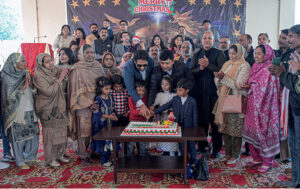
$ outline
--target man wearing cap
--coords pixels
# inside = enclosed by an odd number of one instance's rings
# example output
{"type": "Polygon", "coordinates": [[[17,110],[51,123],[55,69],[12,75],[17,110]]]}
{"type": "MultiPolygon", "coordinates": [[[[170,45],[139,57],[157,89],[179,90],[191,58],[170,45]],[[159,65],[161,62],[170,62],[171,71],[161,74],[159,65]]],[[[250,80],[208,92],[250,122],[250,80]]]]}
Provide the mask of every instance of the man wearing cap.
{"type": "Polygon", "coordinates": [[[282,122],[283,124],[283,132],[288,134],[289,145],[291,150],[292,168],[292,181],[279,182],[275,184],[277,185],[285,187],[300,187],[300,155],[299,151],[300,147],[300,94],[298,90],[297,84],[299,83],[300,73],[300,25],[295,25],[290,28],[288,33],[290,48],[295,49],[294,53],[291,53],[291,59],[289,62],[289,72],[282,66],[270,65],[269,69],[270,72],[280,77],[280,82],[284,87],[282,96],[286,98],[282,98],[282,103],[286,108],[281,110],[281,114],[285,115],[283,120],[288,120],[288,130],[285,126],[286,122],[282,122]]]}
{"type": "Polygon", "coordinates": [[[220,39],[220,36],[218,31],[212,28],[211,29],[211,24],[210,20],[204,20],[203,23],[203,29],[201,30],[200,31],[197,35],[195,47],[196,45],[196,48],[202,48],[202,42],[201,42],[203,34],[207,31],[211,31],[213,33],[214,39],[213,47],[218,48],[220,39]]]}

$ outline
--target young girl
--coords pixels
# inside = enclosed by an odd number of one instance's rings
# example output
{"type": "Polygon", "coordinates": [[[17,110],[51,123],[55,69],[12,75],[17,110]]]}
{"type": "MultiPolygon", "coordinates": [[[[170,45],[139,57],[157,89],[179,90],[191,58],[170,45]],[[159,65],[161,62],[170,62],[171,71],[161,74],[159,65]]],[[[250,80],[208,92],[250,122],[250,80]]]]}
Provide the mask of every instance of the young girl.
{"type": "MultiPolygon", "coordinates": [[[[176,94],[175,91],[172,91],[172,86],[173,80],[170,76],[166,75],[165,75],[162,80],[161,85],[162,92],[159,92],[156,96],[154,104],[154,108],[156,106],[161,106],[167,103],[172,100],[173,97],[177,95],[176,94]]],[[[158,149],[160,149],[166,152],[170,152],[170,155],[173,156],[175,155],[175,151],[178,151],[178,145],[179,144],[175,143],[162,142],[157,144],[158,149]]],[[[169,114],[169,110],[165,110],[161,115],[159,114],[156,115],[157,121],[167,120],[168,114],[169,114]]]]}
{"type": "MultiPolygon", "coordinates": [[[[114,125],[114,121],[118,120],[114,112],[114,103],[113,99],[110,94],[111,88],[111,81],[106,77],[100,77],[97,81],[97,95],[95,99],[95,104],[99,106],[98,109],[93,112],[92,119],[92,135],[95,136],[102,128],[106,127],[110,127],[114,125]]],[[[99,155],[101,154],[101,164],[103,164],[106,166],[110,166],[112,163],[108,161],[111,153],[112,146],[111,141],[105,140],[107,141],[100,141],[92,140],[91,146],[90,150],[91,149],[93,153],[99,155]]]]}

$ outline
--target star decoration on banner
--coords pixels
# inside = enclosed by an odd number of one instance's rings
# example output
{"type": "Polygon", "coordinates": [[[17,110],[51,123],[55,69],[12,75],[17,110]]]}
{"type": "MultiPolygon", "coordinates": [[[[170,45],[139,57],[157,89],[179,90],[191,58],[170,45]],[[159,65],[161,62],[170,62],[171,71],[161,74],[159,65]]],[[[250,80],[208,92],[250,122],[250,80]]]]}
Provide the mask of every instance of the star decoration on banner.
{"type": "Polygon", "coordinates": [[[190,6],[195,5],[196,5],[196,0],[188,0],[190,4],[190,6]]]}
{"type": "Polygon", "coordinates": [[[219,0],[220,5],[226,5],[226,0],[219,0]]]}
{"type": "Polygon", "coordinates": [[[238,7],[237,8],[242,5],[241,0],[236,0],[234,4],[238,7]]]}
{"type": "Polygon", "coordinates": [[[85,7],[89,5],[90,7],[90,1],[92,0],[84,0],[83,3],[85,7]]]}
{"type": "Polygon", "coordinates": [[[240,34],[240,30],[234,30],[236,31],[232,34],[236,36],[236,39],[240,34]]]}
{"type": "Polygon", "coordinates": [[[78,1],[76,1],[72,0],[72,2],[71,6],[75,7],[74,8],[74,9],[78,6],[79,8],[78,1]]]}
{"type": "Polygon", "coordinates": [[[99,4],[99,6],[105,6],[105,0],[101,0],[97,1],[99,4]]]}
{"type": "Polygon", "coordinates": [[[210,5],[211,4],[211,0],[204,0],[205,5],[210,5]]]}
{"type": "Polygon", "coordinates": [[[241,16],[239,15],[235,15],[234,19],[236,22],[237,23],[241,20],[241,16]]]}
{"type": "Polygon", "coordinates": [[[73,16],[73,19],[72,20],[75,24],[80,21],[78,18],[78,16],[73,16]]]}
{"type": "Polygon", "coordinates": [[[114,4],[114,6],[120,5],[120,0],[116,0],[112,1],[114,4]]]}

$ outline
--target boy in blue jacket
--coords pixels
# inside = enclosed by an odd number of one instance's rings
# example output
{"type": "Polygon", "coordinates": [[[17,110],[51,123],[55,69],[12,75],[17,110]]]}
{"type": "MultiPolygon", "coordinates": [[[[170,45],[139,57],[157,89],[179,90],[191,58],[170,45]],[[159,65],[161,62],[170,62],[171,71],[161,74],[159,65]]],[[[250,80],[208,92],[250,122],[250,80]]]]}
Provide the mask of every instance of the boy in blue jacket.
{"type": "MultiPolygon", "coordinates": [[[[192,87],[192,82],[184,78],[180,80],[177,84],[177,96],[173,97],[173,99],[169,102],[162,106],[156,109],[151,113],[159,114],[166,110],[172,108],[174,112],[175,120],[182,128],[198,127],[197,114],[197,105],[195,99],[189,96],[188,94],[192,87]]],[[[193,141],[188,141],[187,145],[188,147],[188,154],[189,152],[191,158],[190,160],[190,164],[195,164],[196,160],[196,151],[195,142],[193,141]]],[[[183,143],[179,143],[179,149],[182,154],[184,153],[184,147],[183,143]]]]}

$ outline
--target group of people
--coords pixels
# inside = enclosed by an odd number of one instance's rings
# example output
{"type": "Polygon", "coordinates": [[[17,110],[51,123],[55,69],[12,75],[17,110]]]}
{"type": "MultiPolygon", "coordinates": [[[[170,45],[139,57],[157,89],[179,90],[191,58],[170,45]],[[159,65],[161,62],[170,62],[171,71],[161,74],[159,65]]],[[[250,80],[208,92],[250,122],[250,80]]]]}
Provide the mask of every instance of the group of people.
{"type": "MultiPolygon", "coordinates": [[[[70,161],[65,154],[68,137],[78,142],[77,154],[84,163],[92,163],[91,158],[99,158],[102,165],[111,166],[110,155],[113,144],[109,141],[97,141],[91,138],[105,127],[125,126],[131,121],[142,121],[165,120],[170,112],[174,112],[175,120],[182,127],[202,127],[207,135],[212,136],[212,158],[219,158],[221,149],[224,144],[226,155],[219,159],[229,164],[237,163],[241,154],[242,142],[246,141],[246,155],[251,155],[252,159],[246,166],[257,167],[258,172],[266,172],[272,169],[274,157],[279,154],[282,160],[289,161],[289,143],[292,165],[292,180],[283,184],[287,186],[300,186],[300,157],[297,151],[300,147],[298,127],[300,118],[300,25],[296,25],[288,29],[282,30],[278,41],[280,49],[274,50],[270,47],[268,35],[264,32],[258,36],[258,47],[252,48],[252,37],[248,34],[240,34],[237,44],[231,44],[228,37],[220,38],[218,32],[212,29],[209,20],[205,20],[203,30],[197,36],[196,40],[187,37],[184,26],[179,26],[177,35],[171,42],[169,50],[164,44],[162,38],[155,34],[147,51],[140,38],[127,31],[128,23],[124,20],[120,21],[120,32],[114,35],[109,25],[109,21],[105,20],[99,33],[97,24],[91,24],[91,34],[86,37],[84,30],[80,28],[76,29],[74,38],[68,25],[64,25],[54,44],[58,54],[58,66],[49,54],[41,53],[36,58],[37,67],[33,76],[26,71],[26,61],[24,55],[13,52],[7,59],[1,72],[1,113],[3,120],[1,134],[3,139],[4,155],[3,161],[16,161],[16,165],[23,169],[29,169],[31,162],[35,160],[38,151],[40,130],[39,121],[42,127],[45,160],[48,165],[55,167],[60,166],[60,162],[68,163],[70,161]],[[227,95],[240,95],[244,97],[242,102],[246,107],[245,111],[237,113],[227,113],[223,111],[227,95]],[[274,64],[276,56],[281,64],[274,64]],[[88,149],[93,153],[89,154],[88,149]]],[[[191,165],[195,164],[197,151],[202,152],[210,149],[208,141],[196,143],[189,140],[188,145],[189,161],[191,165]]],[[[183,144],[172,143],[157,143],[157,148],[172,156],[183,154],[183,144]]],[[[147,155],[147,143],[136,143],[139,156],[147,155]]],[[[125,145],[126,155],[134,155],[136,150],[133,142],[125,145]]],[[[5,169],[9,165],[1,162],[1,167],[5,169]]]]}

